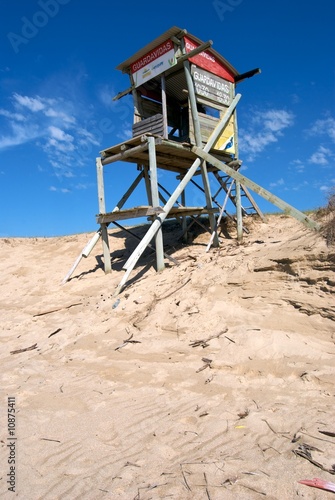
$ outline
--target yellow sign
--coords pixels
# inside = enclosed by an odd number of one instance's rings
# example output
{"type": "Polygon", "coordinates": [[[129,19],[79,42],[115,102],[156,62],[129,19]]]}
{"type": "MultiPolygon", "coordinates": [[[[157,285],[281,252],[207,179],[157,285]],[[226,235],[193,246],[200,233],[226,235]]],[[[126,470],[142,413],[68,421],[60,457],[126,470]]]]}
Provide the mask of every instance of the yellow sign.
{"type": "Polygon", "coordinates": [[[232,115],[226,127],[223,132],[220,136],[215,146],[215,149],[218,149],[226,152],[230,154],[235,154],[235,140],[234,119],[234,115],[232,115]]]}

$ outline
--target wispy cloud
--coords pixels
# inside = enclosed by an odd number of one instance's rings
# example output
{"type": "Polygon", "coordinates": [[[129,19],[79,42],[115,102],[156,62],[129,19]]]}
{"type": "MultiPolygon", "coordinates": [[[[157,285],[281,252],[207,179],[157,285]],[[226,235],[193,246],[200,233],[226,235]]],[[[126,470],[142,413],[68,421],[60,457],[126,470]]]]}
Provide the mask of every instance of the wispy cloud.
{"type": "Polygon", "coordinates": [[[74,138],[69,134],[65,133],[64,131],[57,127],[53,126],[49,126],[49,129],[51,137],[58,141],[68,142],[72,142],[74,138]]]}
{"type": "Polygon", "coordinates": [[[82,109],[76,109],[72,102],[68,102],[61,98],[22,95],[14,93],[11,99],[11,105],[7,109],[1,108],[0,115],[3,133],[0,137],[0,150],[31,143],[46,154],[47,161],[51,168],[52,173],[58,177],[74,177],[77,168],[87,164],[89,157],[89,153],[99,146],[98,136],[100,132],[97,128],[93,131],[88,129],[91,123],[86,121],[86,126],[77,127],[83,116],[82,109]]]}
{"type": "Polygon", "coordinates": [[[0,109],[0,115],[15,121],[25,121],[25,119],[26,119],[24,115],[20,113],[11,112],[9,111],[4,109],[0,109]]]}
{"type": "Polygon", "coordinates": [[[282,186],[286,183],[285,182],[283,178],[281,178],[275,182],[271,182],[270,185],[271,188],[275,187],[282,186]]]}
{"type": "Polygon", "coordinates": [[[248,155],[247,161],[253,161],[257,155],[261,153],[271,144],[276,143],[283,134],[283,131],[294,124],[294,116],[291,112],[281,109],[271,109],[266,111],[257,110],[252,112],[248,126],[245,128],[240,130],[240,149],[248,155]]]}
{"type": "Polygon", "coordinates": [[[297,173],[303,173],[305,171],[305,167],[303,162],[299,159],[296,159],[291,162],[291,165],[293,165],[294,171],[297,173]]]}
{"type": "Polygon", "coordinates": [[[9,131],[7,134],[0,136],[0,150],[24,144],[37,138],[41,135],[41,132],[37,126],[33,124],[29,127],[23,125],[12,120],[9,124],[9,131]]]}
{"type": "Polygon", "coordinates": [[[16,93],[14,93],[13,98],[15,103],[17,103],[19,107],[26,108],[33,112],[37,112],[43,110],[45,107],[45,105],[39,97],[35,98],[32,98],[27,96],[23,96],[16,93]]]}
{"type": "Polygon", "coordinates": [[[316,144],[316,149],[310,156],[308,160],[310,164],[318,165],[321,167],[329,168],[334,165],[335,157],[334,142],[335,144],[335,119],[329,115],[324,118],[318,119],[314,122],[311,125],[305,132],[308,139],[313,138],[312,145],[316,144]]]}
{"type": "Polygon", "coordinates": [[[335,142],[335,119],[330,116],[324,119],[320,119],[316,120],[314,124],[310,127],[308,131],[308,135],[315,136],[324,136],[330,138],[332,142],[335,142]]]}
{"type": "Polygon", "coordinates": [[[327,166],[334,158],[334,152],[330,149],[320,145],[317,150],[317,151],[312,154],[308,161],[311,163],[316,164],[323,166],[327,166]]]}
{"type": "Polygon", "coordinates": [[[53,186],[50,186],[49,190],[53,192],[59,192],[65,194],[72,192],[67,188],[61,188],[53,186]]]}
{"type": "Polygon", "coordinates": [[[110,108],[114,105],[115,107],[115,101],[113,101],[114,96],[115,97],[116,93],[113,87],[112,87],[108,85],[102,85],[98,90],[98,97],[103,105],[106,107],[110,108]]]}

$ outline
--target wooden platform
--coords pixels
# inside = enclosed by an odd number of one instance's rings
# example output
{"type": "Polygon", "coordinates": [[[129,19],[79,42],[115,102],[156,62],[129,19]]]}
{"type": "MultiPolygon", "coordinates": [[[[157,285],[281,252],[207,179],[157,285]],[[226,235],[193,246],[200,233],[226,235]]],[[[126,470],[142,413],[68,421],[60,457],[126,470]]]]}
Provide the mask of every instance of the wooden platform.
{"type": "MultiPolygon", "coordinates": [[[[118,161],[122,161],[144,165],[149,165],[148,146],[146,138],[150,136],[155,138],[156,156],[157,168],[163,169],[180,173],[186,173],[187,170],[198,157],[191,151],[192,145],[184,142],[180,143],[174,140],[165,139],[160,136],[151,134],[144,135],[132,138],[124,142],[101,151],[102,163],[104,165],[118,161]]],[[[220,150],[212,149],[210,153],[222,162],[229,162],[233,159],[228,155],[220,150]]]]}
{"type": "MultiPolygon", "coordinates": [[[[98,224],[107,224],[114,221],[131,219],[141,217],[151,217],[161,213],[165,213],[163,207],[139,206],[137,207],[115,211],[104,214],[99,214],[95,217],[98,224]]],[[[173,207],[166,218],[173,218],[185,216],[207,215],[210,214],[219,213],[219,208],[212,208],[208,209],[203,207],[173,207]]]]}

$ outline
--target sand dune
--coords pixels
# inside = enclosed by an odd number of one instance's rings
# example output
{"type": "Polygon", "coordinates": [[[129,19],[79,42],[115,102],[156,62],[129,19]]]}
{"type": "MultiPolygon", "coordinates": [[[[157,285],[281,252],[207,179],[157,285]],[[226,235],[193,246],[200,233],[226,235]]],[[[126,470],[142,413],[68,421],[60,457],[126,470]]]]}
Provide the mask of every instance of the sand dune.
{"type": "MultiPolygon", "coordinates": [[[[335,329],[334,284],[335,254],[319,234],[310,231],[293,219],[278,215],[269,217],[267,224],[253,219],[242,245],[237,245],[233,229],[221,235],[222,247],[204,252],[210,236],[206,233],[195,234],[187,246],[177,242],[178,226],[169,226],[165,234],[166,250],[181,263],[178,267],[168,261],[164,272],[156,274],[154,254],[147,250],[132,275],[130,283],[117,299],[113,294],[123,275],[122,266],[137,242],[121,231],[110,231],[113,273],[105,276],[102,266],[102,251],[99,243],[88,258],[82,260],[69,282],[62,286],[62,280],[92,235],[85,234],[55,238],[0,239],[1,271],[0,295],[2,304],[1,338],[2,394],[1,431],[2,461],[0,483],[2,498],[13,498],[13,493],[7,491],[7,450],[6,405],[8,396],[16,398],[17,424],[16,497],[24,500],[79,499],[257,499],[328,498],[329,493],[300,484],[298,480],[318,477],[335,483],[335,428],[334,424],[335,392],[335,329]]],[[[133,230],[142,235],[146,228],[138,227],[133,230]]]]}

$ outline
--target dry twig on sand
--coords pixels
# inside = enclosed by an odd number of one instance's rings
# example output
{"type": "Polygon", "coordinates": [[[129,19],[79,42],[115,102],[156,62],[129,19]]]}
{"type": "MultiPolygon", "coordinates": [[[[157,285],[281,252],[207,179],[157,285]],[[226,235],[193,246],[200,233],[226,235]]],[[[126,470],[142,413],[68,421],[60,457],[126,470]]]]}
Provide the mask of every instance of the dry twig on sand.
{"type": "MultiPolygon", "coordinates": [[[[114,349],[117,350],[119,350],[125,346],[130,343],[134,344],[137,343],[141,343],[141,341],[132,340],[133,338],[133,334],[131,334],[129,338],[124,340],[123,339],[123,344],[122,344],[114,349]]],[[[129,331],[126,332],[129,333],[129,331]]]]}
{"type": "Polygon", "coordinates": [[[189,345],[192,347],[196,347],[201,346],[204,348],[209,346],[208,342],[213,339],[218,338],[222,335],[228,331],[228,328],[223,329],[220,333],[212,335],[205,339],[203,339],[191,341],[189,345]]]}
{"type": "Polygon", "coordinates": [[[10,351],[10,354],[16,354],[28,351],[33,350],[37,348],[37,343],[36,343],[31,346],[26,348],[18,349],[19,350],[10,351]]]}

